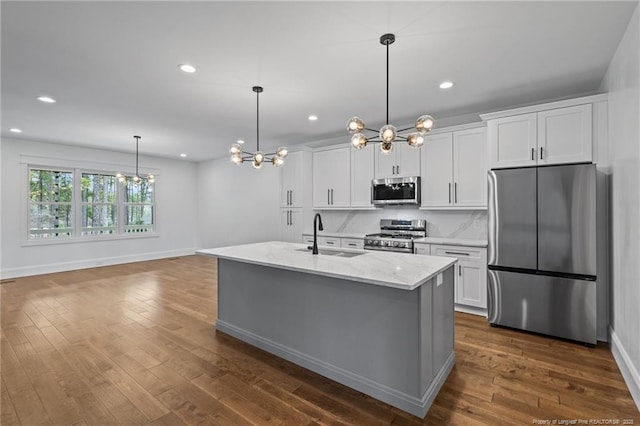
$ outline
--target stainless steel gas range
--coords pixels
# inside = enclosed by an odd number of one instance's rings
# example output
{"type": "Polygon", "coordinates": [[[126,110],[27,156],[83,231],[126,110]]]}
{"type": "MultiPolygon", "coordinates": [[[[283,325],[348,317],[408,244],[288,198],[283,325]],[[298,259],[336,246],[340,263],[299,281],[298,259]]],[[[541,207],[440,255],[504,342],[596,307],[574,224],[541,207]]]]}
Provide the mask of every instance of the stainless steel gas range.
{"type": "Polygon", "coordinates": [[[369,250],[389,251],[398,252],[413,253],[414,249],[414,239],[426,237],[426,220],[410,220],[380,219],[380,233],[366,235],[364,242],[364,249],[369,250]]]}

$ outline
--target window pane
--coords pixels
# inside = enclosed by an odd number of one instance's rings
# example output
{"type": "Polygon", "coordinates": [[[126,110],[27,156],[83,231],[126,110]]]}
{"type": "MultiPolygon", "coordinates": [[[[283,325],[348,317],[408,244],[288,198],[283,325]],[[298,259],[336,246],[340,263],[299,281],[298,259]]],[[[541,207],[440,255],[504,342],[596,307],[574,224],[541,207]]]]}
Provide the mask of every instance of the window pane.
{"type": "Polygon", "coordinates": [[[86,204],[82,206],[82,235],[113,234],[117,232],[117,206],[109,204],[86,204]]]}
{"type": "Polygon", "coordinates": [[[144,177],[137,185],[131,178],[127,178],[126,185],[125,198],[125,202],[130,203],[153,203],[153,196],[154,184],[148,182],[144,177]]]}
{"type": "Polygon", "coordinates": [[[43,238],[68,236],[72,235],[72,220],[71,205],[67,204],[30,204],[29,230],[30,238],[43,238]]]}
{"type": "Polygon", "coordinates": [[[129,233],[140,232],[151,232],[153,229],[153,205],[127,205],[125,213],[125,232],[129,233]]]}
{"type": "Polygon", "coordinates": [[[48,203],[63,202],[72,202],[73,173],[66,171],[57,171],[29,169],[30,191],[30,200],[34,202],[44,202],[48,203]]]}
{"type": "Polygon", "coordinates": [[[116,203],[116,177],[112,175],[91,174],[83,173],[81,178],[82,188],[82,201],[92,203],[92,202],[101,203],[116,203]]]}

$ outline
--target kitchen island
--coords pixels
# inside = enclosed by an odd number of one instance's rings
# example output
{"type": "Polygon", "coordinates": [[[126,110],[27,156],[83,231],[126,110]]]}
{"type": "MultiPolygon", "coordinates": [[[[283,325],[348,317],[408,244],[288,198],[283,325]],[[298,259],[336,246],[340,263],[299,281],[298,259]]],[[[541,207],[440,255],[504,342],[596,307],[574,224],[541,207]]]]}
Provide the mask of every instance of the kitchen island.
{"type": "Polygon", "coordinates": [[[267,242],[212,249],[198,250],[199,254],[218,257],[218,314],[216,329],[417,416],[423,418],[455,363],[453,349],[453,302],[454,258],[426,256],[386,252],[343,250],[320,250],[320,255],[312,255],[306,245],[281,242],[267,242]]]}

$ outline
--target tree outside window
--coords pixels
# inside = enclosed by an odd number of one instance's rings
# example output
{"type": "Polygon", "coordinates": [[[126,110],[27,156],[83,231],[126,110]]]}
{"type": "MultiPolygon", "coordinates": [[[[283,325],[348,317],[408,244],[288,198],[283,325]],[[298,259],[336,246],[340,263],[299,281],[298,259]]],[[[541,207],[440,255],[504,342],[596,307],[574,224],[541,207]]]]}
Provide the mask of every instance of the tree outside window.
{"type": "Polygon", "coordinates": [[[73,172],[69,171],[55,170],[29,169],[29,239],[43,239],[55,237],[67,237],[73,235],[73,218],[72,214],[73,196],[73,172]]]}

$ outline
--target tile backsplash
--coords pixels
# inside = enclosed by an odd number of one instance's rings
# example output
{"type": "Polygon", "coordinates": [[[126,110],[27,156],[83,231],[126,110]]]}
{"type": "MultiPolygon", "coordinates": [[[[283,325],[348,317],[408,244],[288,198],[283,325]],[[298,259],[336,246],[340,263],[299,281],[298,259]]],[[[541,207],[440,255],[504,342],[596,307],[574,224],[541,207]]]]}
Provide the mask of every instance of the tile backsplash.
{"type": "Polygon", "coordinates": [[[444,211],[428,210],[419,210],[414,207],[386,207],[374,210],[332,211],[328,210],[320,211],[324,226],[324,230],[331,232],[360,233],[365,234],[379,232],[379,225],[380,219],[427,219],[427,236],[434,237],[442,237],[468,239],[487,239],[487,210],[448,210],[444,211]]]}

